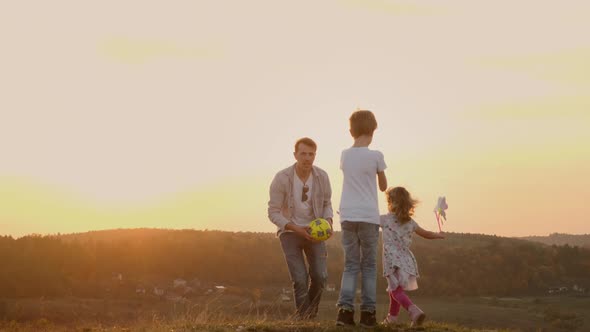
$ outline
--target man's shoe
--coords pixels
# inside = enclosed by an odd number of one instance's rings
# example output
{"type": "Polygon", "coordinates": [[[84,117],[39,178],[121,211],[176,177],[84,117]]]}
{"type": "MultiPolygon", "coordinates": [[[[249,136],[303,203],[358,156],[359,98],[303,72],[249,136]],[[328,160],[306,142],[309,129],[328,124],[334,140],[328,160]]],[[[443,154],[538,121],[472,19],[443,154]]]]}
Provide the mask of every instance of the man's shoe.
{"type": "Polygon", "coordinates": [[[361,311],[360,326],[365,327],[372,328],[376,326],[377,325],[376,316],[376,312],[374,311],[361,311]]]}
{"type": "Polygon", "coordinates": [[[336,325],[341,326],[355,326],[354,317],[354,311],[349,309],[341,308],[340,308],[338,312],[337,321],[336,320],[336,325]]]}
{"type": "Polygon", "coordinates": [[[423,322],[425,318],[425,315],[423,311],[415,305],[411,305],[408,309],[409,314],[412,322],[410,326],[420,326],[423,322]]]}

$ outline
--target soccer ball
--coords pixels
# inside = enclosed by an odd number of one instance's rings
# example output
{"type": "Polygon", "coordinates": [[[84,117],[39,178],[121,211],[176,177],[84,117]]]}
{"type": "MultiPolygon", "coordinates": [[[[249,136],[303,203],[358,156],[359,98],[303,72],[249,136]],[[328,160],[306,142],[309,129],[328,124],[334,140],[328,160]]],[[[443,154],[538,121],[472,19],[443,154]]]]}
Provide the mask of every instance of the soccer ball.
{"type": "Polygon", "coordinates": [[[322,241],[326,240],[331,237],[332,233],[331,227],[328,221],[322,218],[318,218],[310,222],[309,227],[309,233],[314,240],[322,241]]]}

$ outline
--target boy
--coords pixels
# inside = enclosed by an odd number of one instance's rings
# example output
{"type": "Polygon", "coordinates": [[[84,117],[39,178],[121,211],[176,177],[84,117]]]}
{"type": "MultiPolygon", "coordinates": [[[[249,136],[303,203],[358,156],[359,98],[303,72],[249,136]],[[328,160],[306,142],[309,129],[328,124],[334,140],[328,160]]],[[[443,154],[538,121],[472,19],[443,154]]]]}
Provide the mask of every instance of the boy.
{"type": "Polygon", "coordinates": [[[382,152],[367,148],[372,141],[374,131],[377,127],[377,122],[372,112],[367,110],[358,110],[350,116],[350,132],[354,140],[353,146],[342,152],[340,167],[343,173],[343,188],[340,205],[340,215],[345,264],[341,282],[340,294],[337,305],[339,309],[336,324],[343,326],[354,326],[354,302],[357,278],[359,271],[362,277],[360,325],[366,327],[376,327],[376,259],[380,220],[378,205],[376,177],[381,191],[385,191],[387,187],[387,180],[384,172],[386,166],[382,152]]]}

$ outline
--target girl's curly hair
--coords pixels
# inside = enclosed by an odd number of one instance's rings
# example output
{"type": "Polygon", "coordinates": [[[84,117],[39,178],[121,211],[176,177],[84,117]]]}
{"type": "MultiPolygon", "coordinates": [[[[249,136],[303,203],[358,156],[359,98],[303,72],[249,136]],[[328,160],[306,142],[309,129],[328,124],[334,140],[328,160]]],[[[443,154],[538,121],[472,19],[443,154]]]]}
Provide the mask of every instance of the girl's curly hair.
{"type": "Polygon", "coordinates": [[[389,211],[395,215],[400,223],[405,223],[411,220],[412,214],[413,216],[415,206],[417,205],[419,201],[411,197],[410,193],[403,187],[395,187],[387,189],[386,193],[389,211]]]}

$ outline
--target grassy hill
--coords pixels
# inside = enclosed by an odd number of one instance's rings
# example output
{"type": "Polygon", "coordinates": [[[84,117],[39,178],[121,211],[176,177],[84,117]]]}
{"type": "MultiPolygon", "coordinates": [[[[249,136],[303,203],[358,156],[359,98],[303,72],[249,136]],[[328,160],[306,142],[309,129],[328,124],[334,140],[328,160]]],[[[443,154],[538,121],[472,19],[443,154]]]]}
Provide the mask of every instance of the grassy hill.
{"type": "MultiPolygon", "coordinates": [[[[429,322],[420,327],[412,327],[402,324],[386,326],[380,325],[372,329],[358,327],[352,328],[343,328],[327,322],[304,322],[278,321],[270,322],[266,321],[213,323],[196,324],[182,321],[162,324],[158,323],[143,322],[125,327],[114,326],[110,327],[85,325],[85,327],[75,328],[63,326],[56,326],[43,320],[35,323],[25,324],[12,323],[0,324],[0,330],[7,332],[15,331],[24,332],[35,332],[39,331],[54,332],[78,331],[83,332],[113,332],[117,331],[124,332],[138,331],[145,332],[209,332],[213,331],[220,332],[316,332],[369,331],[399,331],[448,332],[489,332],[488,328],[483,330],[463,327],[454,324],[436,323],[429,322]]],[[[494,329],[493,332],[509,332],[518,330],[500,329],[494,329]]]]}
{"type": "MultiPolygon", "coordinates": [[[[288,272],[278,240],[273,233],[265,233],[148,229],[120,229],[58,236],[32,236],[20,238],[0,237],[0,260],[3,264],[0,274],[0,331],[132,331],[342,331],[333,326],[338,291],[328,292],[323,295],[318,322],[291,324],[287,319],[293,308],[291,300],[285,302],[281,299],[282,289],[290,289],[288,272]],[[207,291],[215,285],[236,286],[262,290],[260,301],[255,308],[249,297],[207,291]],[[192,291],[187,295],[179,294],[172,285],[177,277],[191,282],[192,291]],[[167,291],[165,296],[156,296],[151,293],[153,286],[167,291]],[[137,294],[138,287],[148,289],[146,294],[137,294]]],[[[584,317],[590,317],[590,298],[589,293],[571,290],[572,285],[588,289],[590,285],[590,249],[566,246],[550,246],[526,240],[477,234],[451,234],[443,241],[431,241],[415,238],[412,248],[420,267],[420,288],[410,295],[427,313],[429,323],[421,331],[471,331],[509,328],[530,331],[583,331],[589,324],[584,317]],[[548,295],[547,289],[554,286],[568,286],[570,291],[548,295]]],[[[338,287],[344,262],[339,233],[327,241],[329,283],[338,287]]],[[[388,302],[384,278],[378,277],[378,316],[382,318],[386,313],[388,302]]],[[[408,331],[407,320],[405,316],[402,321],[407,324],[387,330],[408,331]]]]}
{"type": "MultiPolygon", "coordinates": [[[[321,300],[318,318],[312,322],[294,322],[288,319],[293,311],[293,304],[275,299],[265,299],[256,310],[248,303],[235,296],[220,294],[195,298],[186,301],[156,300],[146,298],[122,299],[105,298],[99,299],[64,298],[0,299],[0,331],[167,331],[339,331],[364,330],[362,329],[339,329],[334,326],[336,311],[334,306],[338,293],[328,293],[321,300]]],[[[407,313],[401,312],[400,324],[392,328],[379,327],[377,331],[391,330],[396,331],[499,331],[503,330],[520,331],[587,331],[590,323],[586,317],[590,317],[590,298],[563,296],[550,296],[534,298],[456,297],[423,297],[412,291],[412,299],[428,314],[424,329],[409,329],[407,313]]],[[[385,316],[388,306],[386,293],[378,293],[377,314],[379,320],[385,316]]]]}

